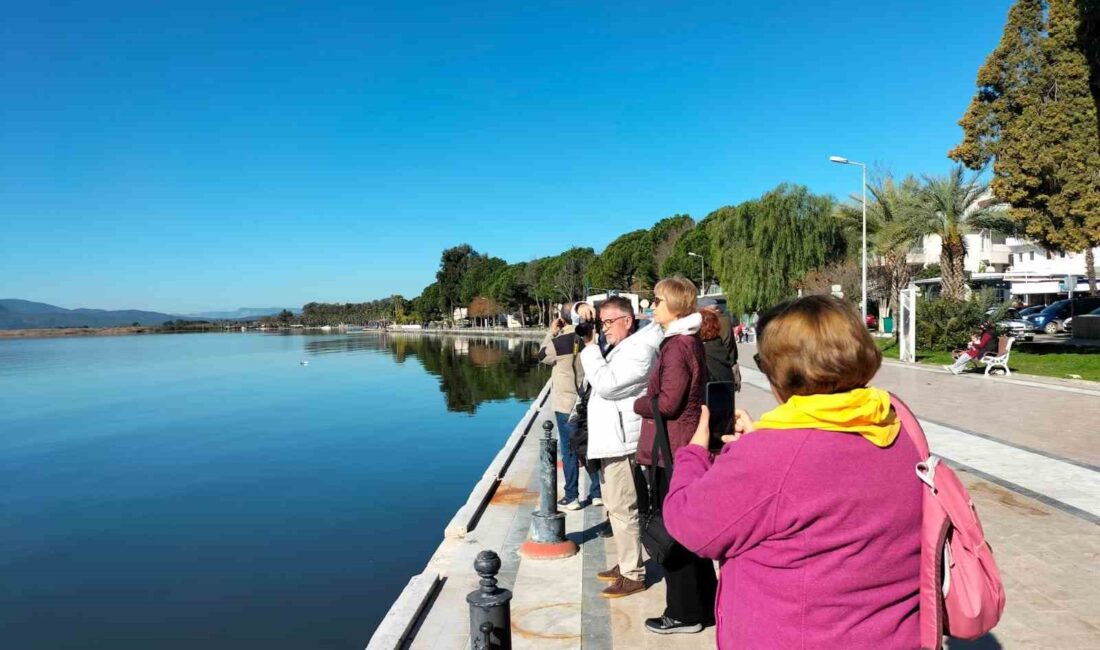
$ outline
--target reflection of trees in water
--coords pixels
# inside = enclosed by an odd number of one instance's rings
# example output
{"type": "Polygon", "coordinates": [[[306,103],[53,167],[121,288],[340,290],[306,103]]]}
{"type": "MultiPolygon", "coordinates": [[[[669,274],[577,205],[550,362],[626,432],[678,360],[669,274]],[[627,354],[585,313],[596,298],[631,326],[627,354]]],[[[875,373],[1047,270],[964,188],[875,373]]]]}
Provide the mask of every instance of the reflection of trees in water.
{"type": "Polygon", "coordinates": [[[355,335],[313,339],[305,342],[305,351],[311,355],[364,352],[389,353],[400,364],[410,356],[416,358],[428,372],[440,378],[440,389],[444,393],[448,410],[473,414],[482,402],[514,398],[528,401],[536,397],[549,376],[549,367],[539,363],[537,357],[538,343],[534,341],[480,337],[464,337],[410,334],[367,333],[355,335]]]}

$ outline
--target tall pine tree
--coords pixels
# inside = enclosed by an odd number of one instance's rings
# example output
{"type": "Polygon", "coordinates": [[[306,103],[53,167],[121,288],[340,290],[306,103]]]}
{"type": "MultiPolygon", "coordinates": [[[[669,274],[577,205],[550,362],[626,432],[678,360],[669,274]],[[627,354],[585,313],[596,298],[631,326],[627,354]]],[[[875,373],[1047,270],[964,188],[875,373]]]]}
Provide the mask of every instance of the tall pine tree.
{"type": "Polygon", "coordinates": [[[1082,25],[1082,0],[1018,0],[1010,11],[1002,40],[978,72],[978,90],[960,124],[965,131],[962,143],[949,152],[949,156],[976,170],[993,161],[992,192],[1011,206],[1009,213],[1031,238],[1054,250],[1085,251],[1085,265],[1091,293],[1096,293],[1096,274],[1092,248],[1100,244],[1100,126],[1086,51],[1089,31],[1082,25]]]}

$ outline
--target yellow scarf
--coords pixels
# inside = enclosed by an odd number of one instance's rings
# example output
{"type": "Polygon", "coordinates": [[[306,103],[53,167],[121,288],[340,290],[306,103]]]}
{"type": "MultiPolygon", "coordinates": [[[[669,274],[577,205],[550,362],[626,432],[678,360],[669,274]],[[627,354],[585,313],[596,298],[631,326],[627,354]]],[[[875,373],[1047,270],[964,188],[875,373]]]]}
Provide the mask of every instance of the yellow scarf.
{"type": "Polygon", "coordinates": [[[900,423],[895,413],[891,410],[890,397],[887,391],[871,388],[860,388],[845,393],[804,396],[792,396],[787,402],[764,414],[754,426],[759,429],[818,429],[841,432],[858,433],[878,447],[890,447],[900,430],[900,423]]]}

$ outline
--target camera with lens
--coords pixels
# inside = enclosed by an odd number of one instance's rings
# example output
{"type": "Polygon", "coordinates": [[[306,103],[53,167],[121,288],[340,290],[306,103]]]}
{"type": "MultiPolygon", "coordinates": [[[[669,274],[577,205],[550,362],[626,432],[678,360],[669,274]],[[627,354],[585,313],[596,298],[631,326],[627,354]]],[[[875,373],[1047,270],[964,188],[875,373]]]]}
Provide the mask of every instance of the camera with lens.
{"type": "Polygon", "coordinates": [[[587,342],[591,338],[596,330],[597,325],[597,321],[589,321],[583,320],[575,326],[575,333],[583,342],[587,342]]]}

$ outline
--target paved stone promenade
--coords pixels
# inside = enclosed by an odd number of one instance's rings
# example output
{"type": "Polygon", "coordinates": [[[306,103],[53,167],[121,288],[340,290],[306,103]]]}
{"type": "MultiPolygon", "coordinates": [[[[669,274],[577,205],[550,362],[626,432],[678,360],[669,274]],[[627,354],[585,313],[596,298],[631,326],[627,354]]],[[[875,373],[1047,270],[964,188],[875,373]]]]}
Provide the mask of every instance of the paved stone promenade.
{"type": "MultiPolygon", "coordinates": [[[[1002,623],[992,634],[974,643],[951,642],[948,648],[1004,648],[1049,649],[1100,648],[1100,466],[1100,385],[1021,377],[954,376],[939,370],[886,364],[873,383],[904,398],[924,424],[933,449],[959,468],[980,512],[1007,587],[1008,603],[1002,623]]],[[[402,646],[406,648],[466,648],[467,612],[463,596],[478,585],[471,561],[481,548],[492,548],[502,555],[501,583],[513,589],[513,643],[518,648],[714,648],[713,627],[698,635],[664,637],[645,633],[641,621],[663,611],[664,587],[657,567],[650,565],[650,588],[646,593],[610,602],[599,597],[595,573],[614,563],[614,539],[602,540],[594,535],[606,516],[602,508],[592,507],[567,514],[567,533],[581,545],[581,553],[567,560],[537,562],[521,560],[516,552],[525,537],[537,499],[537,431],[530,434],[517,449],[515,459],[477,525],[461,539],[442,546],[428,566],[443,578],[402,646]]],[[[741,347],[745,383],[737,404],[756,416],[775,405],[762,375],[752,367],[753,345],[741,347]]],[[[550,415],[545,408],[536,416],[539,424],[550,415]]]]}

